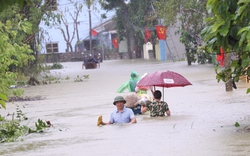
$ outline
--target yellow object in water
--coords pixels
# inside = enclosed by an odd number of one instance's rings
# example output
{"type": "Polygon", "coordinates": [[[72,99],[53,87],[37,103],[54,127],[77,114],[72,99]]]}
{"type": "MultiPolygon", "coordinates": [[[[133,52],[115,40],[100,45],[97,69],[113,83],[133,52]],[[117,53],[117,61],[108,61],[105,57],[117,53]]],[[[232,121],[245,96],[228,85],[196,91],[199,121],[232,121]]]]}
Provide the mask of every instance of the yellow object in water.
{"type": "Polygon", "coordinates": [[[102,116],[99,116],[97,122],[97,126],[100,126],[102,122],[102,116]]]}
{"type": "Polygon", "coordinates": [[[152,101],[152,98],[147,94],[138,94],[141,98],[145,97],[147,100],[152,101]]]}

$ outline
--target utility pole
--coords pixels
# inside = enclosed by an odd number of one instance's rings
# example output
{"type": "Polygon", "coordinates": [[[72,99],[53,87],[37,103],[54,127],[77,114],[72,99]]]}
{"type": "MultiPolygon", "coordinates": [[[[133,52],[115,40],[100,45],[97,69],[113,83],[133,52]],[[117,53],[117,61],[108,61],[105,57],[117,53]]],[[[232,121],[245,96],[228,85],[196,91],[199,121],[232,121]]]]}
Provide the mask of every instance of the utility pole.
{"type": "Polygon", "coordinates": [[[92,35],[91,31],[92,27],[91,18],[91,14],[90,5],[88,5],[89,17],[89,42],[90,50],[90,54],[92,54],[92,35]]]}
{"type": "Polygon", "coordinates": [[[103,30],[101,32],[101,41],[102,55],[102,62],[104,59],[104,52],[103,39],[103,32],[105,29],[104,25],[103,27],[102,19],[101,18],[101,23],[103,30]]]}

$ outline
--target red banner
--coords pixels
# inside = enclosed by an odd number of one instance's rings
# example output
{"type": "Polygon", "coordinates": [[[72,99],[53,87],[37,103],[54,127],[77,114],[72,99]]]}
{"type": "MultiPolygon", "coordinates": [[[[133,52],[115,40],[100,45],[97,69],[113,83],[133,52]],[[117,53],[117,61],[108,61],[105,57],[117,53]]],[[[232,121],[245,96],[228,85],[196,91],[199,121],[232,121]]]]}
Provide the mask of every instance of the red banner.
{"type": "Polygon", "coordinates": [[[217,60],[220,64],[220,66],[224,66],[224,51],[222,47],[220,47],[220,55],[217,55],[216,61],[217,60]]]}
{"type": "Polygon", "coordinates": [[[165,40],[166,38],[166,32],[167,30],[165,26],[159,25],[154,26],[156,27],[157,38],[160,40],[165,40]]]}
{"type": "Polygon", "coordinates": [[[91,29],[91,32],[93,36],[97,36],[98,32],[93,29],[91,29]]]}
{"type": "Polygon", "coordinates": [[[147,42],[151,35],[151,34],[148,28],[146,26],[145,33],[145,42],[147,42]]]}
{"type": "Polygon", "coordinates": [[[118,45],[119,46],[117,38],[114,38],[112,41],[113,44],[116,49],[118,49],[118,45]]]}

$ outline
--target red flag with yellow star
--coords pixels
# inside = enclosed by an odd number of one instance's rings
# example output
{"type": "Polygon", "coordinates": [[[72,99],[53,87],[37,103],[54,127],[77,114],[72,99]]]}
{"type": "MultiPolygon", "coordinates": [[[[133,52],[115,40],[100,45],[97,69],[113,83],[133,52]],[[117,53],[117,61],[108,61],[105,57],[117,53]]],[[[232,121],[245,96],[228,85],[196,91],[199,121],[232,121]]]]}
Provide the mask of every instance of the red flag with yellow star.
{"type": "Polygon", "coordinates": [[[166,32],[167,30],[165,26],[159,25],[154,26],[156,27],[157,38],[160,40],[165,40],[166,38],[166,32]]]}
{"type": "Polygon", "coordinates": [[[146,26],[145,33],[145,42],[147,42],[151,35],[151,34],[148,28],[146,26]]]}
{"type": "Polygon", "coordinates": [[[115,48],[118,49],[118,45],[119,46],[117,37],[113,39],[112,42],[115,48]]]}
{"type": "Polygon", "coordinates": [[[220,55],[217,55],[216,59],[220,64],[220,66],[224,66],[224,51],[222,47],[220,47],[220,55]]]}
{"type": "Polygon", "coordinates": [[[98,32],[93,29],[91,29],[91,33],[93,36],[97,36],[98,32]]]}

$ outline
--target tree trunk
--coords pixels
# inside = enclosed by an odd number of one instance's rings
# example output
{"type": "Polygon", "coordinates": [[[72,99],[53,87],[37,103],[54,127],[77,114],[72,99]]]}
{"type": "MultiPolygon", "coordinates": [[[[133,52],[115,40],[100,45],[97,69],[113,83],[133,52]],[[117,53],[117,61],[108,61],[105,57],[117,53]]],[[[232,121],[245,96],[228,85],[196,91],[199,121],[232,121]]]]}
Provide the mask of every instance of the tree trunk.
{"type": "Polygon", "coordinates": [[[73,48],[71,43],[69,44],[70,52],[73,52],[73,48]]]}
{"type": "Polygon", "coordinates": [[[77,44],[80,40],[78,28],[78,22],[76,20],[76,30],[77,40],[77,44]]]}
{"type": "Polygon", "coordinates": [[[128,53],[129,59],[132,59],[132,55],[130,41],[130,32],[129,32],[127,24],[129,23],[125,23],[126,30],[127,44],[128,53]]]}
{"type": "Polygon", "coordinates": [[[186,52],[187,62],[189,66],[191,65],[191,61],[189,49],[186,49],[186,52]]]}
{"type": "Polygon", "coordinates": [[[125,16],[128,16],[128,10],[125,3],[124,2],[125,6],[124,4],[122,8],[124,12],[124,15],[123,15],[125,19],[123,24],[124,24],[125,31],[127,40],[127,50],[129,59],[132,59],[132,55],[130,43],[130,37],[129,22],[128,17],[125,16]]]}
{"type": "MultiPolygon", "coordinates": [[[[227,91],[232,91],[233,89],[231,73],[229,72],[227,72],[226,75],[226,80],[227,80],[225,84],[226,90],[227,91]]],[[[231,57],[231,53],[229,53],[225,52],[224,63],[225,69],[229,69],[230,67],[231,57]]]]}

